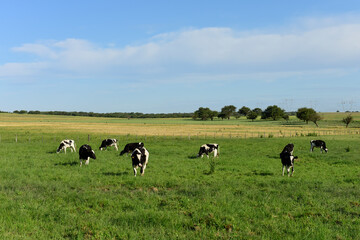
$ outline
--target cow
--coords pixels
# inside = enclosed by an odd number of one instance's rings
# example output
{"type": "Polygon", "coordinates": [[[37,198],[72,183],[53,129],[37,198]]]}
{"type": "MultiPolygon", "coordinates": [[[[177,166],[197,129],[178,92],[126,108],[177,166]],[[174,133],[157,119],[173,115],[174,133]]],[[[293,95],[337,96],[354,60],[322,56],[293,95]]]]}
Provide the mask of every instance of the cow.
{"type": "Polygon", "coordinates": [[[64,150],[64,151],[66,155],[66,148],[70,148],[72,153],[74,150],[76,153],[75,142],[74,140],[67,139],[62,141],[61,142],[57,150],[57,154],[58,153],[62,150],[64,150]]]}
{"type": "Polygon", "coordinates": [[[313,152],[314,147],[320,148],[322,153],[323,153],[323,149],[327,154],[328,150],[326,146],[326,143],[324,141],[320,140],[312,140],[310,141],[311,149],[310,147],[310,152],[313,152]]]}
{"type": "Polygon", "coordinates": [[[106,151],[107,147],[114,146],[116,150],[117,151],[118,151],[118,147],[117,144],[118,140],[116,139],[107,139],[103,140],[100,147],[99,146],[99,150],[103,151],[102,150],[104,147],[106,151]]]}
{"type": "Polygon", "coordinates": [[[127,153],[131,153],[137,148],[142,148],[144,147],[144,143],[140,142],[136,143],[129,143],[125,145],[124,149],[120,152],[120,156],[121,156],[126,153],[129,154],[127,153]]]}
{"type": "Polygon", "coordinates": [[[294,160],[298,158],[296,155],[294,158],[293,154],[294,148],[294,144],[290,143],[286,145],[280,154],[281,161],[282,163],[282,176],[284,176],[285,167],[287,169],[288,175],[288,176],[292,176],[294,172],[294,160]],[[290,168],[292,172],[290,173],[290,168]]]}
{"type": "Polygon", "coordinates": [[[204,144],[201,146],[197,157],[199,157],[201,156],[201,159],[205,153],[209,159],[209,153],[215,152],[214,153],[214,158],[217,157],[219,157],[219,145],[215,143],[211,143],[213,144],[204,144]]]}
{"type": "Polygon", "coordinates": [[[292,176],[294,172],[294,160],[299,158],[297,156],[293,156],[290,152],[286,151],[281,153],[280,152],[280,156],[282,164],[282,176],[284,176],[285,167],[287,169],[288,175],[288,176],[292,176]],[[290,175],[290,171],[291,169],[291,173],[290,175]]]}
{"type": "Polygon", "coordinates": [[[132,160],[132,165],[134,173],[135,178],[137,173],[137,168],[140,167],[140,172],[142,177],[143,176],[145,171],[146,166],[148,162],[149,157],[149,153],[145,147],[141,147],[143,148],[137,148],[133,151],[131,156],[132,160]]]}
{"type": "Polygon", "coordinates": [[[82,160],[85,160],[85,165],[88,165],[89,163],[90,158],[95,159],[96,159],[96,157],[95,153],[89,145],[85,144],[79,148],[79,152],[80,168],[82,165],[82,160]]]}

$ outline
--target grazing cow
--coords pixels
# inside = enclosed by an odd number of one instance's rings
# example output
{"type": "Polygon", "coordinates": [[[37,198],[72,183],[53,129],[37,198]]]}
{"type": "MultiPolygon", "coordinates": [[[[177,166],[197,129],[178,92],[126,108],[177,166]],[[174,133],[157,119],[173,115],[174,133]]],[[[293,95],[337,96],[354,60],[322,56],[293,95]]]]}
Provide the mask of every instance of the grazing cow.
{"type": "Polygon", "coordinates": [[[135,178],[137,173],[137,168],[140,167],[140,172],[142,177],[144,174],[147,163],[148,163],[149,153],[145,147],[141,147],[143,148],[137,148],[133,151],[131,156],[132,160],[132,165],[134,173],[135,178]]]}
{"type": "Polygon", "coordinates": [[[214,152],[214,157],[218,157],[219,155],[219,145],[215,143],[211,143],[213,144],[203,144],[200,148],[198,155],[198,157],[203,157],[204,154],[206,154],[209,159],[209,155],[207,154],[214,152]]]}
{"type": "Polygon", "coordinates": [[[96,159],[95,153],[89,145],[85,144],[80,147],[79,151],[80,167],[82,166],[82,160],[85,160],[85,165],[88,165],[89,163],[90,158],[95,159],[96,159]]]}
{"type": "Polygon", "coordinates": [[[321,149],[321,152],[323,152],[323,149],[327,154],[328,150],[326,146],[326,143],[324,141],[320,140],[311,140],[310,143],[311,145],[310,152],[313,152],[314,147],[317,147],[321,149]]]}
{"type": "Polygon", "coordinates": [[[126,153],[129,154],[127,153],[131,153],[137,148],[142,148],[144,147],[144,143],[140,142],[136,143],[129,143],[125,145],[124,149],[120,152],[120,156],[121,156],[126,153]]]}
{"type": "Polygon", "coordinates": [[[282,176],[284,176],[285,167],[287,169],[288,175],[288,176],[292,176],[294,172],[294,160],[298,158],[297,156],[293,156],[290,152],[286,151],[282,151],[284,152],[280,153],[280,156],[282,164],[282,176]],[[291,175],[290,172],[290,168],[291,170],[291,175]]]}
{"type": "Polygon", "coordinates": [[[117,139],[106,139],[104,140],[103,140],[100,147],[99,146],[99,150],[103,151],[102,150],[104,147],[106,151],[107,147],[114,146],[117,152],[118,150],[117,141],[118,143],[117,139]]]}
{"type": "Polygon", "coordinates": [[[74,150],[76,153],[75,142],[76,141],[67,139],[62,141],[61,142],[57,150],[57,154],[58,153],[62,150],[64,150],[64,151],[66,155],[66,148],[70,148],[72,153],[74,150]]]}

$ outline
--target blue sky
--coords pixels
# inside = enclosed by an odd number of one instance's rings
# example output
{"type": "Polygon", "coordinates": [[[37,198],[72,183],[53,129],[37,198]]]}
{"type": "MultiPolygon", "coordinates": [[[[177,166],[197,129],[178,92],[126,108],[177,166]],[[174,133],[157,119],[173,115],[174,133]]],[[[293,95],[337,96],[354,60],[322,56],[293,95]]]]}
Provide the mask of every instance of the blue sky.
{"type": "Polygon", "coordinates": [[[336,1],[332,0],[292,1],[286,0],[210,1],[168,1],[109,1],[77,1],[3,0],[0,5],[0,111],[27,110],[42,110],[112,112],[138,112],[149,113],[192,112],[203,106],[217,111],[226,105],[266,108],[275,104],[289,111],[304,107],[311,107],[320,112],[333,111],[360,111],[360,1],[350,0],[336,1]]]}

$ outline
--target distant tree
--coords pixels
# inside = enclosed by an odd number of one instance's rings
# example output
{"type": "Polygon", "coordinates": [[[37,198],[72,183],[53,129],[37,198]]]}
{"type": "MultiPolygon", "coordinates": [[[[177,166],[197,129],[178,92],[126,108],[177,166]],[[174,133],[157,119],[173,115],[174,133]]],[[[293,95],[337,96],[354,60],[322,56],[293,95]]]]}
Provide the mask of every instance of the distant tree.
{"type": "Polygon", "coordinates": [[[216,116],[216,112],[209,109],[210,108],[205,108],[201,107],[199,109],[195,111],[193,115],[193,119],[197,119],[198,118],[202,120],[207,120],[209,119],[214,120],[212,119],[216,116]]]}
{"type": "Polygon", "coordinates": [[[262,112],[262,109],[258,108],[254,108],[252,111],[257,113],[259,117],[260,115],[261,117],[262,112]]]}
{"type": "Polygon", "coordinates": [[[230,118],[236,111],[236,107],[232,105],[227,105],[229,106],[225,106],[221,109],[221,113],[225,115],[225,118],[230,119],[230,118]]]}
{"type": "Polygon", "coordinates": [[[219,113],[218,116],[219,119],[220,117],[223,121],[226,117],[227,116],[223,113],[219,113]]]}
{"type": "Polygon", "coordinates": [[[242,116],[238,113],[240,112],[236,112],[232,115],[237,119],[238,119],[242,116]]]}
{"type": "Polygon", "coordinates": [[[310,115],[309,120],[312,121],[318,128],[318,126],[317,122],[323,119],[322,118],[318,113],[314,113],[310,115]]]}
{"type": "Polygon", "coordinates": [[[313,114],[316,114],[316,111],[314,109],[310,108],[302,107],[304,108],[299,108],[296,113],[296,117],[299,119],[304,121],[308,124],[309,121],[311,121],[310,118],[313,114]]]}
{"type": "Polygon", "coordinates": [[[251,119],[253,121],[258,117],[258,113],[254,111],[249,111],[246,116],[247,119],[251,119]]]}
{"type": "Polygon", "coordinates": [[[284,120],[289,121],[289,115],[285,113],[284,114],[282,117],[284,120]]]}
{"type": "Polygon", "coordinates": [[[238,113],[242,116],[247,116],[247,114],[251,111],[250,108],[249,108],[245,106],[244,106],[238,110],[238,113]]]}
{"type": "Polygon", "coordinates": [[[350,113],[349,115],[346,116],[348,117],[343,118],[342,123],[343,121],[346,125],[346,129],[347,128],[349,124],[353,121],[353,118],[350,113]]]}
{"type": "Polygon", "coordinates": [[[262,113],[261,119],[266,119],[271,118],[272,120],[276,120],[284,116],[285,111],[276,105],[272,105],[274,106],[268,106],[262,113]]]}

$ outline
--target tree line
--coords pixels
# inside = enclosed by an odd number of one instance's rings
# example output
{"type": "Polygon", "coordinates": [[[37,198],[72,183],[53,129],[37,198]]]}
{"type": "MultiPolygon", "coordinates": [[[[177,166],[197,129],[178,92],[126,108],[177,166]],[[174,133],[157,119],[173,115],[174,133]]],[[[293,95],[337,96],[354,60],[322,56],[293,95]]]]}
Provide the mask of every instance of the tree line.
{"type": "Polygon", "coordinates": [[[191,118],[193,114],[194,113],[147,113],[133,112],[125,113],[121,112],[107,113],[84,112],[82,111],[78,112],[74,111],[70,112],[64,111],[36,111],[16,110],[12,112],[14,113],[21,114],[33,114],[54,115],[76,116],[101,117],[114,118],[191,118]]]}
{"type": "MultiPolygon", "coordinates": [[[[290,115],[296,115],[297,118],[307,123],[312,122],[318,127],[318,121],[322,120],[322,116],[313,109],[305,107],[300,108],[295,112],[287,112],[276,105],[269,106],[264,110],[257,108],[251,109],[245,106],[236,111],[236,107],[233,105],[227,105],[222,108],[220,112],[211,110],[212,109],[201,107],[195,111],[192,117],[195,121],[196,119],[203,120],[212,120],[216,117],[222,119],[230,119],[230,117],[234,117],[237,119],[243,116],[250,120],[255,121],[260,115],[261,119],[267,119],[276,120],[283,119],[288,121],[290,115]]],[[[349,114],[343,118],[342,122],[345,123],[346,127],[353,121],[353,117],[349,114]]]]}
{"type": "MultiPolygon", "coordinates": [[[[312,122],[317,126],[319,121],[322,120],[321,115],[311,108],[305,108],[307,107],[300,108],[295,112],[285,112],[285,110],[275,105],[269,106],[264,110],[257,108],[251,109],[245,106],[238,109],[233,105],[227,105],[222,108],[220,112],[212,110],[208,108],[201,107],[193,113],[147,113],[133,112],[127,113],[123,112],[105,113],[84,112],[70,111],[72,112],[62,111],[37,111],[16,110],[12,113],[21,114],[35,114],[54,115],[77,116],[99,117],[116,118],[191,118],[195,120],[213,120],[216,118],[224,120],[233,117],[237,119],[243,116],[252,121],[258,118],[276,120],[283,119],[287,121],[290,115],[296,115],[297,118],[307,123],[312,122]]],[[[354,120],[350,113],[341,120],[347,127],[354,120]]],[[[7,113],[5,112],[0,110],[0,113],[7,113]]]]}

